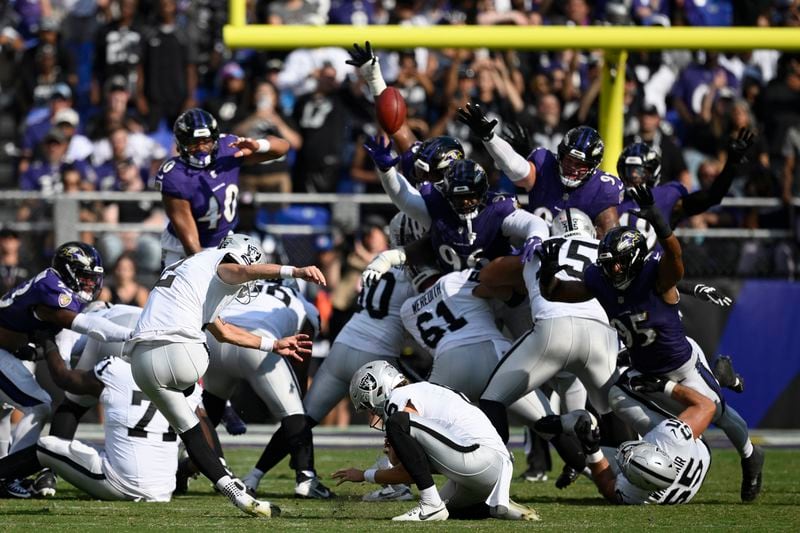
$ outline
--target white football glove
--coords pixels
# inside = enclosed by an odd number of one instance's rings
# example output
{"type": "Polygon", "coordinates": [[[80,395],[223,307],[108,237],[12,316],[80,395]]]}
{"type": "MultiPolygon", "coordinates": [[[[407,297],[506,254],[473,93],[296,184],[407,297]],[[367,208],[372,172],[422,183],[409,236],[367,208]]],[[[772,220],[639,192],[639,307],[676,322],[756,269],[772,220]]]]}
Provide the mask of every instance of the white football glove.
{"type": "Polygon", "coordinates": [[[404,251],[401,247],[382,252],[372,260],[362,273],[362,283],[364,287],[368,287],[373,283],[380,279],[381,276],[387,272],[394,266],[399,266],[405,264],[406,256],[404,251]]]}
{"type": "Polygon", "coordinates": [[[721,307],[728,307],[732,305],[733,300],[714,287],[703,284],[697,284],[694,288],[694,295],[699,298],[707,301],[721,307]]]}

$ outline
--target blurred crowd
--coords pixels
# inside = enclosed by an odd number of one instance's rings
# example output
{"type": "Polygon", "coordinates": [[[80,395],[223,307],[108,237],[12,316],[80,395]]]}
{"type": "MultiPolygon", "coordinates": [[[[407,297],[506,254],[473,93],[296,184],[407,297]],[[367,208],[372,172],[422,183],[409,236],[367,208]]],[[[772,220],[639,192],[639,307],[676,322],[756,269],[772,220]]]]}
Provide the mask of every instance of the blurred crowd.
{"type": "MultiPolygon", "coordinates": [[[[377,134],[372,98],[343,48],[299,49],[288,52],[226,49],[221,38],[228,11],[228,0],[1,0],[0,5],[0,188],[42,191],[51,194],[78,190],[147,191],[159,166],[173,151],[171,126],[182,110],[199,105],[216,115],[222,131],[250,137],[281,136],[293,146],[287,158],[242,169],[241,223],[254,231],[268,223],[330,225],[341,229],[292,244],[278,243],[285,252],[311,254],[342,279],[382,248],[371,232],[388,221],[389,208],[365,207],[358,222],[343,221],[323,207],[253,206],[249,192],[382,192],[374,168],[362,145],[365,137],[377,134]]],[[[756,130],[758,151],[747,172],[735,180],[730,195],[783,199],[779,207],[719,208],[691,220],[691,227],[790,228],[793,212],[786,206],[800,191],[800,55],[764,50],[742,53],[672,51],[630,52],[625,85],[625,143],[641,139],[662,151],[662,181],[679,180],[690,190],[708,187],[723,167],[727,141],[745,127],[756,130]]],[[[530,146],[555,149],[566,130],[580,123],[596,127],[603,51],[532,52],[411,49],[379,53],[385,78],[406,97],[409,124],[420,139],[448,133],[462,140],[469,156],[493,171],[491,160],[454,113],[469,101],[478,102],[502,124],[521,123],[531,132],[530,146]]],[[[790,0],[495,0],[257,0],[248,2],[248,22],[274,24],[377,24],[444,25],[449,24],[707,26],[800,26],[800,1],[790,0]]],[[[81,222],[143,222],[154,225],[154,234],[81,235],[88,242],[96,240],[110,266],[122,257],[147,274],[159,269],[158,233],[165,219],[158,202],[90,202],[80,205],[81,222]]],[[[766,253],[759,243],[747,255],[737,241],[731,249],[739,274],[792,273],[793,245],[766,253]]],[[[15,270],[41,266],[52,243],[41,240],[17,253],[0,250],[0,262],[13,255],[18,264],[1,264],[5,282],[15,270]]],[[[14,210],[4,209],[2,223],[43,221],[53,216],[46,207],[28,201],[14,210]]],[[[19,236],[7,229],[0,237],[0,248],[19,236]]],[[[352,293],[340,305],[352,304],[352,293]]]]}

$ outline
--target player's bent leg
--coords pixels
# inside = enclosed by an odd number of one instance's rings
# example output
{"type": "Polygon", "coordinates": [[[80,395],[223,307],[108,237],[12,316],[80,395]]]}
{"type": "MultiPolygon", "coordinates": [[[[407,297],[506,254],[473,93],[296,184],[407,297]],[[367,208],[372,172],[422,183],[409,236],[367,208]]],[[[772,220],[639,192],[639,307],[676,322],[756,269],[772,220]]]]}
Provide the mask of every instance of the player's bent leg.
{"type": "Polygon", "coordinates": [[[17,424],[12,433],[10,453],[26,448],[35,444],[39,437],[44,423],[49,419],[51,400],[50,396],[38,383],[33,375],[22,362],[6,350],[0,349],[0,404],[6,404],[15,407],[24,413],[23,419],[17,424]]]}
{"type": "Polygon", "coordinates": [[[102,467],[102,459],[98,451],[94,448],[75,440],[69,441],[53,436],[48,436],[40,438],[36,448],[38,459],[42,465],[50,468],[65,480],[95,498],[103,500],[129,500],[134,498],[126,495],[111,485],[107,479],[102,467]]]}
{"type": "Polygon", "coordinates": [[[643,393],[635,392],[628,386],[628,376],[638,374],[633,370],[627,370],[609,392],[609,404],[614,412],[638,434],[644,435],[665,419],[674,416],[666,411],[649,396],[643,393]]]}

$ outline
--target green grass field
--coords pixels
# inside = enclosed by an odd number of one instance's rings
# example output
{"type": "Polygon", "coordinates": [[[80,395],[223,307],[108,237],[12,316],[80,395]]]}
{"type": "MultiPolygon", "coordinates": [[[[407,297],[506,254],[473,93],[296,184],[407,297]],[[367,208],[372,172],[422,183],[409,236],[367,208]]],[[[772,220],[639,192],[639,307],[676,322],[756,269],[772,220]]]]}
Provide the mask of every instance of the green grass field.
{"type": "MultiPolygon", "coordinates": [[[[535,508],[543,518],[540,522],[454,521],[432,524],[397,524],[387,519],[408,509],[414,502],[366,504],[360,501],[361,495],[375,486],[364,484],[346,484],[335,488],[338,498],[329,502],[298,500],[285,497],[292,494],[294,479],[286,464],[280,466],[262,481],[260,496],[281,505],[283,516],[269,521],[246,517],[213,491],[205,479],[192,480],[187,496],[178,497],[166,504],[91,501],[60,479],[58,496],[48,500],[0,500],[0,531],[62,531],[197,530],[220,531],[265,529],[331,531],[374,531],[421,527],[442,530],[512,531],[522,529],[632,531],[643,529],[695,530],[800,531],[800,483],[795,476],[800,472],[800,450],[770,449],[767,453],[762,494],[757,503],[746,505],[739,502],[740,469],[738,456],[730,450],[714,451],[710,474],[695,500],[688,505],[664,507],[615,507],[604,504],[589,480],[583,477],[565,491],[556,490],[551,479],[561,470],[559,464],[548,482],[534,484],[515,480],[512,487],[512,498],[535,508]]],[[[316,457],[319,474],[327,479],[337,467],[353,465],[369,466],[377,453],[371,450],[318,449],[316,457]]],[[[254,448],[232,448],[226,453],[231,466],[237,473],[243,474],[253,465],[260,451],[254,448]]],[[[518,454],[517,470],[521,472],[524,458],[518,454]]]]}

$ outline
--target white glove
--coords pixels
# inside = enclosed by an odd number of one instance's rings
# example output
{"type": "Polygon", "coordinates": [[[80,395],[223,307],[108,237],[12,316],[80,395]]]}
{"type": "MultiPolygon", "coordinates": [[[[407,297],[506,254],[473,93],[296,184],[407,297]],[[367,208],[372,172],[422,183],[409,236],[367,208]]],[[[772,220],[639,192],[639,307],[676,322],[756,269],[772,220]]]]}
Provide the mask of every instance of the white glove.
{"type": "Polygon", "coordinates": [[[395,248],[397,249],[388,250],[381,253],[373,259],[362,273],[362,283],[364,287],[368,287],[373,283],[380,279],[381,276],[387,272],[393,267],[403,265],[406,259],[405,253],[403,248],[395,248]]]}

